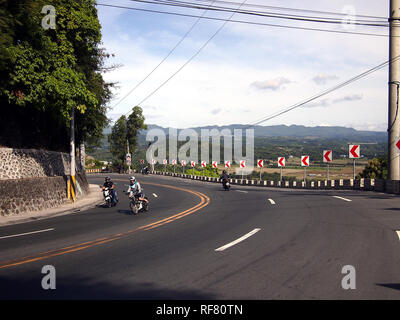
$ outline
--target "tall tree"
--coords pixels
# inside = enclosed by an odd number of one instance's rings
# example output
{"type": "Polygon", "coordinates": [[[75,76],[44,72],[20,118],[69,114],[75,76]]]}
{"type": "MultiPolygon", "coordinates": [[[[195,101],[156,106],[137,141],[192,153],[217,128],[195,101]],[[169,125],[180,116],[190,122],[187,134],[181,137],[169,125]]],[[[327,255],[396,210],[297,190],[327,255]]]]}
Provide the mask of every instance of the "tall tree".
{"type": "Polygon", "coordinates": [[[0,45],[0,76],[6,75],[5,80],[0,80],[0,103],[4,111],[2,116],[11,126],[0,128],[0,144],[12,146],[41,147],[68,151],[69,124],[71,109],[76,111],[76,143],[90,139],[99,141],[102,129],[107,124],[106,111],[106,104],[110,98],[113,84],[104,82],[101,74],[107,55],[101,47],[101,29],[94,0],[0,0],[0,13],[6,20],[0,23],[0,45]],[[44,15],[41,9],[46,5],[53,5],[56,11],[56,29],[46,29],[41,26],[44,15]]]}
{"type": "Polygon", "coordinates": [[[127,148],[127,119],[123,114],[116,122],[112,128],[111,133],[108,137],[109,142],[110,146],[110,151],[115,158],[115,159],[123,162],[124,160],[127,148]]]}
{"type": "Polygon", "coordinates": [[[141,108],[137,106],[132,108],[132,112],[127,118],[123,115],[118,119],[112,128],[111,134],[108,137],[110,145],[110,151],[118,162],[120,163],[125,161],[125,157],[127,150],[128,144],[129,142],[129,149],[131,153],[134,153],[138,145],[138,137],[140,130],[147,129],[147,125],[145,123],[145,118],[143,112],[141,108]]]}

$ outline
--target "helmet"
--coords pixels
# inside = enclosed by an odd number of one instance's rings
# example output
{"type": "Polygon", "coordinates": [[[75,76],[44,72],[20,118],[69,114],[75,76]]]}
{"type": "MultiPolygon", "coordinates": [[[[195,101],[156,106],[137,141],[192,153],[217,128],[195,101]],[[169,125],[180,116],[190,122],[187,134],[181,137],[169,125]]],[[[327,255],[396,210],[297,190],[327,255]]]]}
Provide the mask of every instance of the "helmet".
{"type": "Polygon", "coordinates": [[[226,174],[226,170],[223,170],[223,174],[226,174]]]}
{"type": "Polygon", "coordinates": [[[105,181],[110,181],[111,180],[109,176],[107,176],[106,178],[105,176],[105,181]]]}
{"type": "Polygon", "coordinates": [[[135,181],[136,180],[134,176],[131,176],[130,179],[130,181],[135,181]]]}

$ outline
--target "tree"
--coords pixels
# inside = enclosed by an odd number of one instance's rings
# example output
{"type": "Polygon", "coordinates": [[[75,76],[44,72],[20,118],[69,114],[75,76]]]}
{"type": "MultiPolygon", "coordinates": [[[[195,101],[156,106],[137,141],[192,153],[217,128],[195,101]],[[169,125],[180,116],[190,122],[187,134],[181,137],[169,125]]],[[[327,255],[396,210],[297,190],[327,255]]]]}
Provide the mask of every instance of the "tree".
{"type": "Polygon", "coordinates": [[[115,160],[124,162],[128,146],[127,143],[129,143],[129,149],[131,153],[135,152],[138,145],[138,135],[140,130],[147,129],[147,125],[145,123],[145,118],[140,107],[136,106],[132,108],[132,112],[127,119],[124,115],[120,117],[112,128],[111,133],[108,137],[108,140],[110,144],[110,151],[115,158],[115,160]]]}
{"type": "Polygon", "coordinates": [[[387,177],[387,172],[388,168],[387,163],[387,159],[385,158],[372,158],[374,159],[368,161],[368,163],[365,168],[359,175],[360,178],[381,179],[386,179],[387,177]]]}
{"type": "Polygon", "coordinates": [[[129,142],[130,150],[133,152],[131,153],[135,152],[138,145],[138,135],[141,129],[142,130],[147,130],[147,125],[143,122],[145,122],[145,118],[143,115],[143,110],[139,106],[135,106],[134,108],[133,106],[132,113],[128,116],[127,123],[127,139],[129,142]]]}
{"type": "Polygon", "coordinates": [[[114,84],[105,82],[101,74],[106,60],[109,56],[101,46],[101,29],[94,0],[54,0],[50,2],[56,10],[56,29],[44,29],[41,22],[45,15],[41,13],[43,6],[50,4],[45,0],[0,0],[0,13],[6,20],[0,22],[0,102],[3,111],[2,118],[10,125],[0,128],[0,143],[8,146],[42,147],[65,151],[69,149],[69,125],[71,110],[76,112],[76,144],[88,140],[98,142],[101,137],[101,131],[107,123],[106,112],[106,104],[111,97],[111,89],[114,84]]]}
{"type": "Polygon", "coordinates": [[[108,137],[109,142],[110,146],[110,151],[115,158],[121,161],[124,161],[127,148],[127,119],[123,114],[116,122],[112,128],[111,133],[108,137]]]}

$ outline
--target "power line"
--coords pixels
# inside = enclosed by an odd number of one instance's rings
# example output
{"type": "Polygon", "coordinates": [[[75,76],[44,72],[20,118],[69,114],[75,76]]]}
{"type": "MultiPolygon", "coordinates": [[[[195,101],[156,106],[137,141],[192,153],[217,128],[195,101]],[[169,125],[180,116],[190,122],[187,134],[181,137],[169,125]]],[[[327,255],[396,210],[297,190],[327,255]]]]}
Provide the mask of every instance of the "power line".
{"type": "Polygon", "coordinates": [[[255,126],[272,119],[304,105],[325,95],[337,90],[354,82],[369,75],[370,74],[379,70],[391,63],[399,59],[400,56],[396,56],[396,57],[383,63],[379,64],[379,65],[364,72],[350,79],[335,86],[309,98],[293,105],[289,107],[275,113],[269,116],[265,117],[250,124],[249,126],[255,126]]]}
{"type": "Polygon", "coordinates": [[[203,13],[193,24],[190,28],[181,38],[176,44],[163,59],[159,62],[157,66],[133,88],[122,98],[112,107],[114,108],[118,105],[124,100],[135,90],[146,80],[159,68],[161,64],[165,62],[167,59],[183,41],[189,34],[194,28],[205,14],[207,10],[207,8],[203,13]]]}
{"type": "MultiPolygon", "coordinates": [[[[384,37],[390,37],[386,34],[368,33],[362,32],[344,31],[327,29],[313,28],[294,26],[256,22],[252,21],[236,20],[231,19],[230,22],[245,24],[254,25],[274,27],[290,29],[302,30],[323,32],[344,34],[359,35],[367,36],[384,37]]],[[[171,15],[196,18],[200,17],[199,15],[187,14],[157,10],[129,7],[117,5],[113,5],[101,3],[97,3],[98,6],[117,8],[138,11],[171,15]]],[[[226,21],[226,19],[206,16],[203,16],[202,19],[212,20],[217,21],[226,21]]]]}
{"type": "MultiPolygon", "coordinates": [[[[226,20],[224,22],[208,40],[197,50],[195,54],[190,57],[185,63],[159,86],[147,96],[139,103],[136,105],[140,106],[143,103],[160,89],[174,77],[187,65],[207,46],[209,42],[211,42],[214,38],[224,27],[230,20],[236,12],[233,12],[230,17],[226,20]]],[[[239,9],[246,1],[247,0],[244,0],[240,6],[239,5],[239,9]]]]}
{"type": "MultiPolygon", "coordinates": [[[[343,19],[325,17],[307,16],[301,15],[285,14],[273,12],[253,11],[245,10],[241,9],[236,11],[236,13],[247,15],[264,17],[269,18],[274,18],[283,19],[306,22],[322,23],[337,24],[343,24],[343,19]]],[[[134,2],[151,4],[156,5],[163,5],[167,6],[187,8],[192,9],[204,9],[205,6],[190,2],[171,0],[128,0],[134,2]]],[[[363,26],[378,27],[384,27],[388,28],[388,22],[381,22],[369,20],[354,20],[345,21],[348,24],[363,26]]],[[[229,7],[209,6],[208,10],[219,12],[232,12],[233,9],[229,7]]]]}
{"type": "MultiPolygon", "coordinates": [[[[298,12],[302,12],[313,13],[329,15],[335,15],[344,17],[348,15],[344,13],[343,13],[327,11],[321,11],[306,9],[292,8],[276,6],[272,6],[257,4],[246,3],[245,6],[250,7],[264,8],[282,10],[298,12]]],[[[388,19],[387,17],[364,15],[355,14],[354,16],[357,17],[368,18],[379,19],[387,21],[388,19]]],[[[213,1],[216,3],[231,4],[235,4],[235,2],[229,1],[217,0],[213,1]]],[[[195,0],[193,1],[200,2],[208,2],[212,0],[195,0]]],[[[176,1],[174,0],[164,0],[167,1],[176,1]]]]}

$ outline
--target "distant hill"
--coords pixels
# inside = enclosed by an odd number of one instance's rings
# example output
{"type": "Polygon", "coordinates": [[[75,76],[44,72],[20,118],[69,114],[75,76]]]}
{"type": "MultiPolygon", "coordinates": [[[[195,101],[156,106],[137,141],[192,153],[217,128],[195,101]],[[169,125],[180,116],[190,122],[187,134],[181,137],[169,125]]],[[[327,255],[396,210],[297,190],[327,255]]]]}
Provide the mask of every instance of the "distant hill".
{"type": "MultiPolygon", "coordinates": [[[[284,125],[268,126],[259,126],[249,127],[248,125],[232,124],[233,125],[221,126],[212,126],[196,127],[192,128],[198,133],[200,133],[201,129],[216,129],[220,130],[227,129],[233,132],[234,129],[240,129],[244,130],[248,128],[254,128],[255,137],[290,137],[314,139],[318,138],[327,139],[344,139],[355,142],[387,142],[387,133],[378,131],[359,131],[352,128],[342,127],[338,126],[332,127],[319,126],[315,127],[308,127],[300,125],[294,125],[288,126],[284,125]]],[[[155,129],[155,128],[162,129],[167,133],[169,128],[164,128],[153,124],[149,124],[148,129],[141,132],[141,136],[146,136],[148,130],[155,129]]]]}
{"type": "MultiPolygon", "coordinates": [[[[348,144],[357,143],[362,143],[361,148],[361,154],[367,158],[372,158],[376,156],[384,156],[387,152],[387,133],[376,131],[359,131],[352,128],[340,127],[309,127],[297,125],[285,126],[287,125],[278,125],[274,126],[254,126],[255,132],[255,156],[258,158],[265,158],[274,159],[278,156],[287,155],[297,155],[308,154],[314,159],[320,159],[322,150],[333,150],[335,157],[348,154],[348,144]]],[[[103,132],[104,136],[102,147],[91,154],[97,159],[110,161],[113,158],[109,151],[109,146],[107,135],[111,133],[111,128],[107,127],[103,132]]],[[[164,128],[150,123],[147,130],[141,130],[139,137],[139,142],[142,152],[141,158],[144,157],[144,150],[143,146],[147,145],[146,136],[148,131],[154,129],[162,129],[168,136],[169,128],[164,128]]],[[[212,126],[196,127],[192,128],[199,134],[202,129],[217,129],[219,130],[228,129],[233,133],[233,129],[240,129],[244,130],[249,127],[245,125],[233,124],[226,126],[212,126]]]]}

